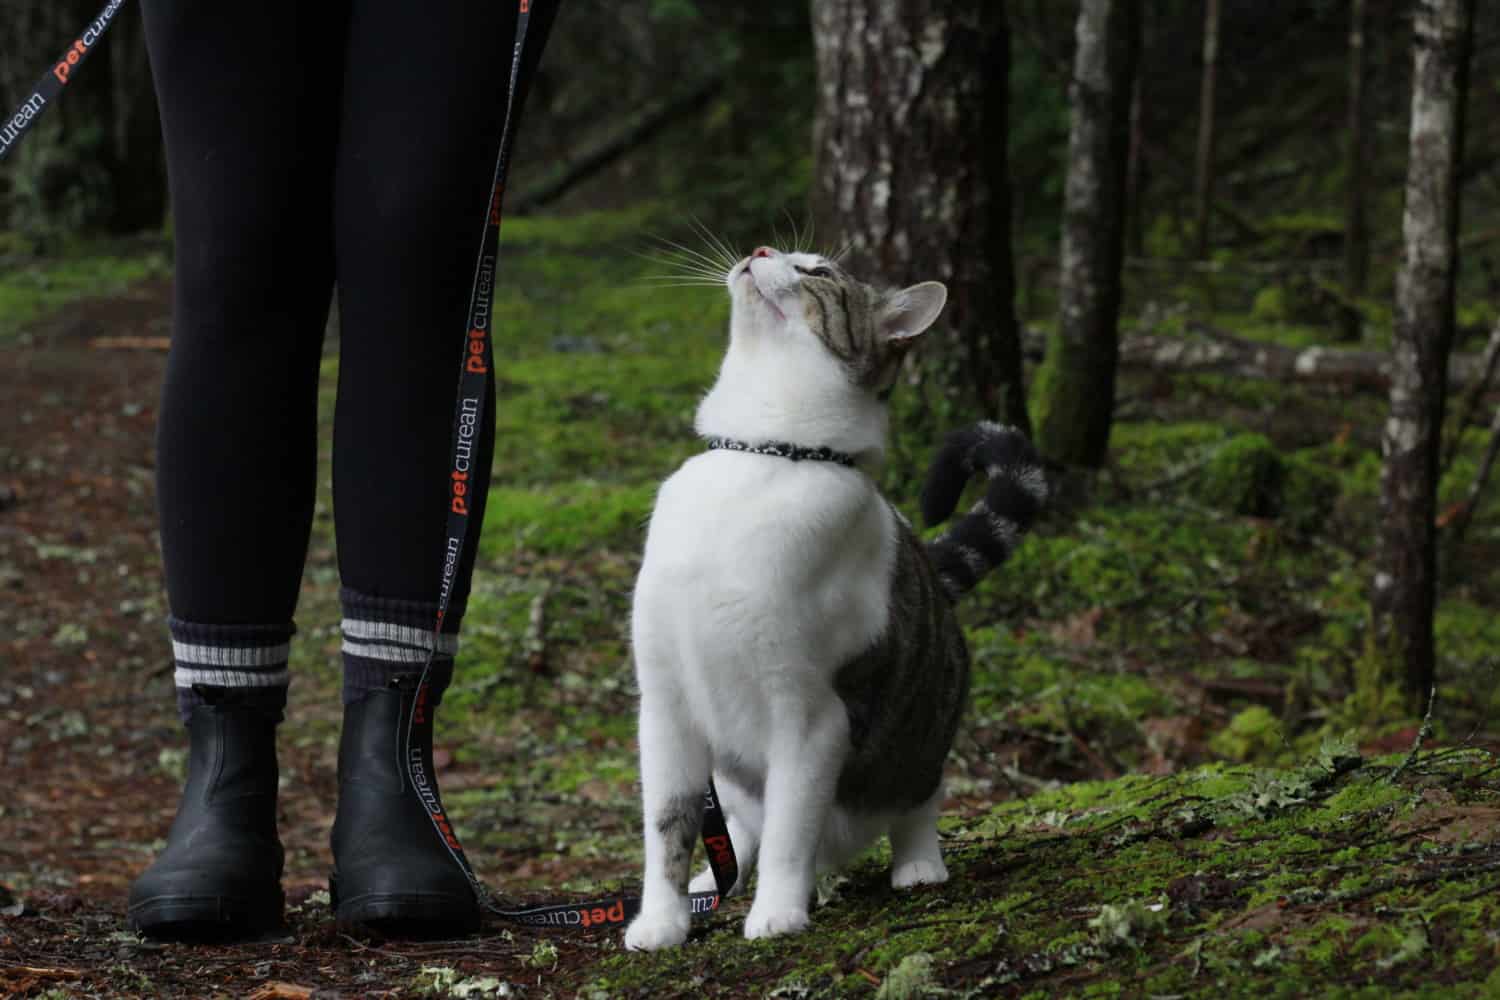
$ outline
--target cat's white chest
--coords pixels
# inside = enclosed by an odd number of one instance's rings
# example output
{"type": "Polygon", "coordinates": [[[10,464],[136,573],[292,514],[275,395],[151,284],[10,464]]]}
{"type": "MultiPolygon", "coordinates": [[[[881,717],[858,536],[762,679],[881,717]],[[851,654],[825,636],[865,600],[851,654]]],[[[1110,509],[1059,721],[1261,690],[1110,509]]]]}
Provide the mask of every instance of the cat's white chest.
{"type": "Polygon", "coordinates": [[[842,665],[873,642],[886,625],[895,536],[891,513],[866,476],[840,466],[731,452],[710,452],[689,461],[662,486],[651,522],[633,610],[633,633],[641,685],[666,684],[717,748],[756,761],[783,708],[832,697],[832,677],[842,665]]]}

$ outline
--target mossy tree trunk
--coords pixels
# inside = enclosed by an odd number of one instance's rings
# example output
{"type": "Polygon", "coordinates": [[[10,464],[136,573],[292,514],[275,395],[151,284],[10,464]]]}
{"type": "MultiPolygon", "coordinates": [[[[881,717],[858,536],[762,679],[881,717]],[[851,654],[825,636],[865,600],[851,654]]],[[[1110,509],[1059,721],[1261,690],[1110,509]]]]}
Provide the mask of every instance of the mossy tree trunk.
{"type": "Polygon", "coordinates": [[[1139,47],[1142,0],[1084,0],[1077,22],[1077,45],[1071,92],[1072,114],[1064,204],[1060,273],[1060,315],[1036,389],[1038,441],[1046,456],[1067,465],[1098,469],[1106,455],[1114,405],[1124,225],[1126,216],[1125,189],[1132,89],[1139,47]]]}
{"type": "Polygon", "coordinates": [[[1383,435],[1384,462],[1381,483],[1381,538],[1373,594],[1375,649],[1387,666],[1380,682],[1400,681],[1409,708],[1419,711],[1435,678],[1433,622],[1436,582],[1436,490],[1448,360],[1454,331],[1454,286],[1458,266],[1459,174],[1463,151],[1464,117],[1474,0],[1419,0],[1414,20],[1414,64],[1402,260],[1397,276],[1390,411],[1383,435]]]}
{"type": "Polygon", "coordinates": [[[1002,419],[1028,430],[1018,325],[1015,315],[1007,141],[1009,36],[1004,3],[986,0],[812,0],[812,14],[818,76],[815,142],[817,163],[814,194],[818,231],[828,243],[848,243],[847,266],[857,277],[900,286],[931,278],[947,283],[950,302],[937,332],[943,340],[923,347],[919,372],[928,396],[942,396],[945,420],[1002,419]]]}
{"type": "MultiPolygon", "coordinates": [[[[1369,252],[1365,216],[1365,187],[1367,146],[1366,131],[1366,40],[1368,25],[1366,0],[1351,0],[1348,65],[1348,95],[1346,149],[1346,192],[1344,250],[1344,291],[1351,304],[1365,292],[1369,252]]],[[[1359,340],[1362,330],[1362,318],[1359,308],[1346,304],[1340,311],[1339,332],[1343,341],[1359,340]]]]}

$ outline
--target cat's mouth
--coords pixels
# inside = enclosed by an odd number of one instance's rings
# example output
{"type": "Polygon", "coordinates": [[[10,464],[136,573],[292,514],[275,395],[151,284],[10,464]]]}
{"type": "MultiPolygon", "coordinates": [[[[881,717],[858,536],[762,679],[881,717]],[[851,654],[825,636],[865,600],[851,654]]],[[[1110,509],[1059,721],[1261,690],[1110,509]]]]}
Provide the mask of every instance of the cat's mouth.
{"type": "Polygon", "coordinates": [[[786,316],[776,303],[772,296],[764,290],[752,271],[750,258],[748,258],[740,265],[741,271],[732,281],[742,278],[747,279],[751,294],[757,299],[780,321],[785,322],[786,316]]]}

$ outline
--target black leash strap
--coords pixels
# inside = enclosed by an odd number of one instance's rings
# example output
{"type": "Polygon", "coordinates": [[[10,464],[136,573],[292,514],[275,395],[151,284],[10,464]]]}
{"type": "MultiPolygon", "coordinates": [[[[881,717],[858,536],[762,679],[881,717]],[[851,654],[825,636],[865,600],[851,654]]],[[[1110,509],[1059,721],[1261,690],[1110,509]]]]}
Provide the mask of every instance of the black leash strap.
{"type": "MultiPolygon", "coordinates": [[[[492,308],[503,196],[516,114],[516,93],[523,57],[527,55],[527,31],[533,7],[550,0],[518,0],[518,16],[507,107],[473,281],[457,388],[448,490],[448,507],[441,580],[433,638],[418,685],[416,703],[423,702],[469,529],[473,498],[473,454],[484,418],[488,377],[493,368],[492,308]]],[[[404,741],[407,777],[455,862],[465,874],[482,906],[499,918],[528,925],[552,927],[587,927],[624,924],[640,909],[639,897],[617,896],[579,902],[564,902],[512,910],[500,906],[473,870],[436,795],[420,793],[427,785],[418,747],[413,745],[412,730],[418,712],[412,711],[404,741]]],[[[702,835],[718,891],[691,895],[692,914],[697,915],[714,912],[739,875],[727,825],[712,782],[705,796],[702,835]]]]}
{"type": "Polygon", "coordinates": [[[32,92],[10,116],[0,122],[0,162],[4,159],[26,134],[49,105],[54,102],[106,30],[123,4],[125,0],[108,0],[102,11],[84,30],[47,73],[37,82],[32,92]]]}

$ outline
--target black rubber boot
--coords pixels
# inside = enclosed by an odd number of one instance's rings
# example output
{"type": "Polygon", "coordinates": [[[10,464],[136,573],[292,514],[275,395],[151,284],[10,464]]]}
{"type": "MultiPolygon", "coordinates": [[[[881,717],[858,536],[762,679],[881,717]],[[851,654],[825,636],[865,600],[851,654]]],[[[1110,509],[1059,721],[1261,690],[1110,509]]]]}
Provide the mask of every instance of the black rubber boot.
{"type": "Polygon", "coordinates": [[[199,689],[209,703],[195,707],[187,725],[190,743],[187,781],[166,845],[150,867],[133,882],[129,895],[128,925],[151,936],[188,938],[249,936],[281,926],[283,911],[282,877],[284,854],[276,830],[277,766],[274,736],[280,713],[257,704],[255,696],[232,689],[199,689]]]}
{"type": "Polygon", "coordinates": [[[432,759],[433,720],[425,689],[418,690],[416,676],[401,676],[387,689],[375,689],[345,709],[339,756],[339,800],[332,836],[334,866],[329,891],[339,924],[366,924],[388,934],[427,937],[468,933],[480,928],[481,914],[475,892],[457,861],[444,833],[450,829],[438,795],[432,759]],[[412,781],[406,777],[406,735],[410,726],[412,781]]]}

